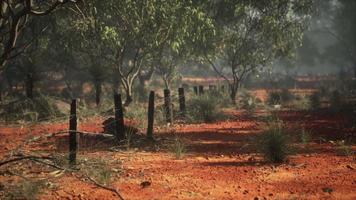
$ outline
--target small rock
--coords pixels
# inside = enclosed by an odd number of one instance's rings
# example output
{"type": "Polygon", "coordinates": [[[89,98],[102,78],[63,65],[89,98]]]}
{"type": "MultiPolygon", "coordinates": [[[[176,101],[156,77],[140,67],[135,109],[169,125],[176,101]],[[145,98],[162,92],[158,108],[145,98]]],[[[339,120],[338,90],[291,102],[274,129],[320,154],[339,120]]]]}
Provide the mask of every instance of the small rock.
{"type": "Polygon", "coordinates": [[[270,192],[269,196],[273,196],[272,192],[271,194],[270,192]]]}
{"type": "Polygon", "coordinates": [[[143,182],[139,185],[143,188],[149,187],[151,184],[151,182],[149,181],[145,181],[143,182]]]}
{"type": "Polygon", "coordinates": [[[244,190],[243,194],[247,194],[249,191],[248,190],[244,190]]]}
{"type": "Polygon", "coordinates": [[[333,192],[333,189],[329,187],[325,187],[321,189],[323,190],[321,191],[325,192],[329,193],[329,194],[333,192]]]}
{"type": "Polygon", "coordinates": [[[354,170],[354,167],[350,165],[347,165],[346,167],[352,170],[354,170]]]}

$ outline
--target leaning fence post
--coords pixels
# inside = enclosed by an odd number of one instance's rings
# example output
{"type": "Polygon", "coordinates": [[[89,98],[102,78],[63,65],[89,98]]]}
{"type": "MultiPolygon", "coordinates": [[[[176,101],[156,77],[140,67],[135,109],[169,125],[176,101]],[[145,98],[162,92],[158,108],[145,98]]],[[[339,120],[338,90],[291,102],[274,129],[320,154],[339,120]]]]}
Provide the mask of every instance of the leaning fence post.
{"type": "Polygon", "coordinates": [[[186,105],[185,104],[185,97],[184,88],[179,88],[178,91],[179,100],[180,112],[181,116],[185,116],[186,105]]]}
{"type": "Polygon", "coordinates": [[[196,86],[193,87],[195,95],[198,95],[198,87],[196,86]]]}
{"type": "Polygon", "coordinates": [[[171,102],[170,91],[169,89],[165,89],[164,92],[164,105],[166,117],[166,122],[168,123],[172,123],[173,121],[173,115],[171,107],[171,102]]]}
{"type": "Polygon", "coordinates": [[[77,147],[78,146],[77,141],[77,120],[76,111],[77,103],[76,99],[73,99],[71,103],[70,111],[69,128],[69,164],[72,166],[76,165],[76,161],[77,147]]]}
{"type": "Polygon", "coordinates": [[[124,121],[123,110],[121,94],[115,93],[114,96],[115,112],[115,116],[116,130],[115,128],[116,136],[117,140],[121,141],[121,140],[125,139],[125,134],[124,121]]]}
{"type": "Polygon", "coordinates": [[[149,97],[148,108],[148,120],[147,135],[147,139],[153,139],[153,133],[154,117],[154,101],[155,95],[154,91],[150,91],[149,97]]]}
{"type": "Polygon", "coordinates": [[[203,95],[204,93],[204,86],[200,85],[199,88],[199,95],[203,95]]]}

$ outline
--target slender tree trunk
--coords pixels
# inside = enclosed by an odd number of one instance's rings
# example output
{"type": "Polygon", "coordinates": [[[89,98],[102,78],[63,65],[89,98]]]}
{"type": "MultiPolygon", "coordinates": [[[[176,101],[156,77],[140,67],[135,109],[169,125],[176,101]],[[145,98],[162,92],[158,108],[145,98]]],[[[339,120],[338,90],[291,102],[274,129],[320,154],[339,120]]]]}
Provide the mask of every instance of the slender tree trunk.
{"type": "Polygon", "coordinates": [[[32,73],[28,73],[26,77],[25,85],[26,93],[26,97],[30,99],[33,99],[33,92],[34,82],[33,75],[32,73]]]}
{"type": "Polygon", "coordinates": [[[95,98],[96,106],[100,106],[99,105],[101,101],[102,87],[102,82],[100,80],[96,80],[95,83],[95,98]]]}
{"type": "Polygon", "coordinates": [[[229,83],[230,94],[230,98],[232,102],[233,105],[236,105],[237,103],[237,96],[239,88],[239,82],[235,82],[230,84],[229,83]]]}
{"type": "Polygon", "coordinates": [[[132,102],[133,101],[132,94],[132,84],[129,84],[128,87],[125,88],[126,99],[125,100],[124,106],[129,106],[132,102]]]}

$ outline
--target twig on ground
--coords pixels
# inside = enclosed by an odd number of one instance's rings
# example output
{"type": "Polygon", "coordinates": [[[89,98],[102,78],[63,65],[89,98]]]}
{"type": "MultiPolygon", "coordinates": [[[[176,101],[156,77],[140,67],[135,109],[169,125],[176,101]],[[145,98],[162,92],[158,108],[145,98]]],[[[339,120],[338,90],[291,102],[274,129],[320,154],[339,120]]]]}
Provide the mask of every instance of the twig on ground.
{"type": "Polygon", "coordinates": [[[124,199],[121,195],[116,189],[105,186],[99,183],[93,179],[90,176],[86,175],[82,176],[84,177],[77,177],[78,179],[85,178],[92,182],[94,185],[98,187],[112,192],[116,194],[120,200],[124,200],[124,199]]]}

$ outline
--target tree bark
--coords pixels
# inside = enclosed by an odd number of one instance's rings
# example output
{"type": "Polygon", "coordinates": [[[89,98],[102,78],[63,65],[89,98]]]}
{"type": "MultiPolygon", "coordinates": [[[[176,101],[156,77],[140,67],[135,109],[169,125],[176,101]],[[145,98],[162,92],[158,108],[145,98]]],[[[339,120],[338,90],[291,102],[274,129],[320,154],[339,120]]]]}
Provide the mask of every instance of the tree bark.
{"type": "Polygon", "coordinates": [[[101,81],[97,80],[96,82],[95,80],[95,98],[96,106],[100,106],[99,105],[101,101],[102,85],[101,81]]]}
{"type": "Polygon", "coordinates": [[[129,84],[131,85],[127,85],[129,86],[125,88],[126,99],[125,100],[124,106],[129,106],[132,102],[133,101],[132,94],[132,84],[129,84]]]}
{"type": "Polygon", "coordinates": [[[154,99],[155,95],[154,91],[151,91],[149,95],[148,113],[148,120],[147,135],[147,139],[153,139],[153,133],[154,117],[154,99]]]}

